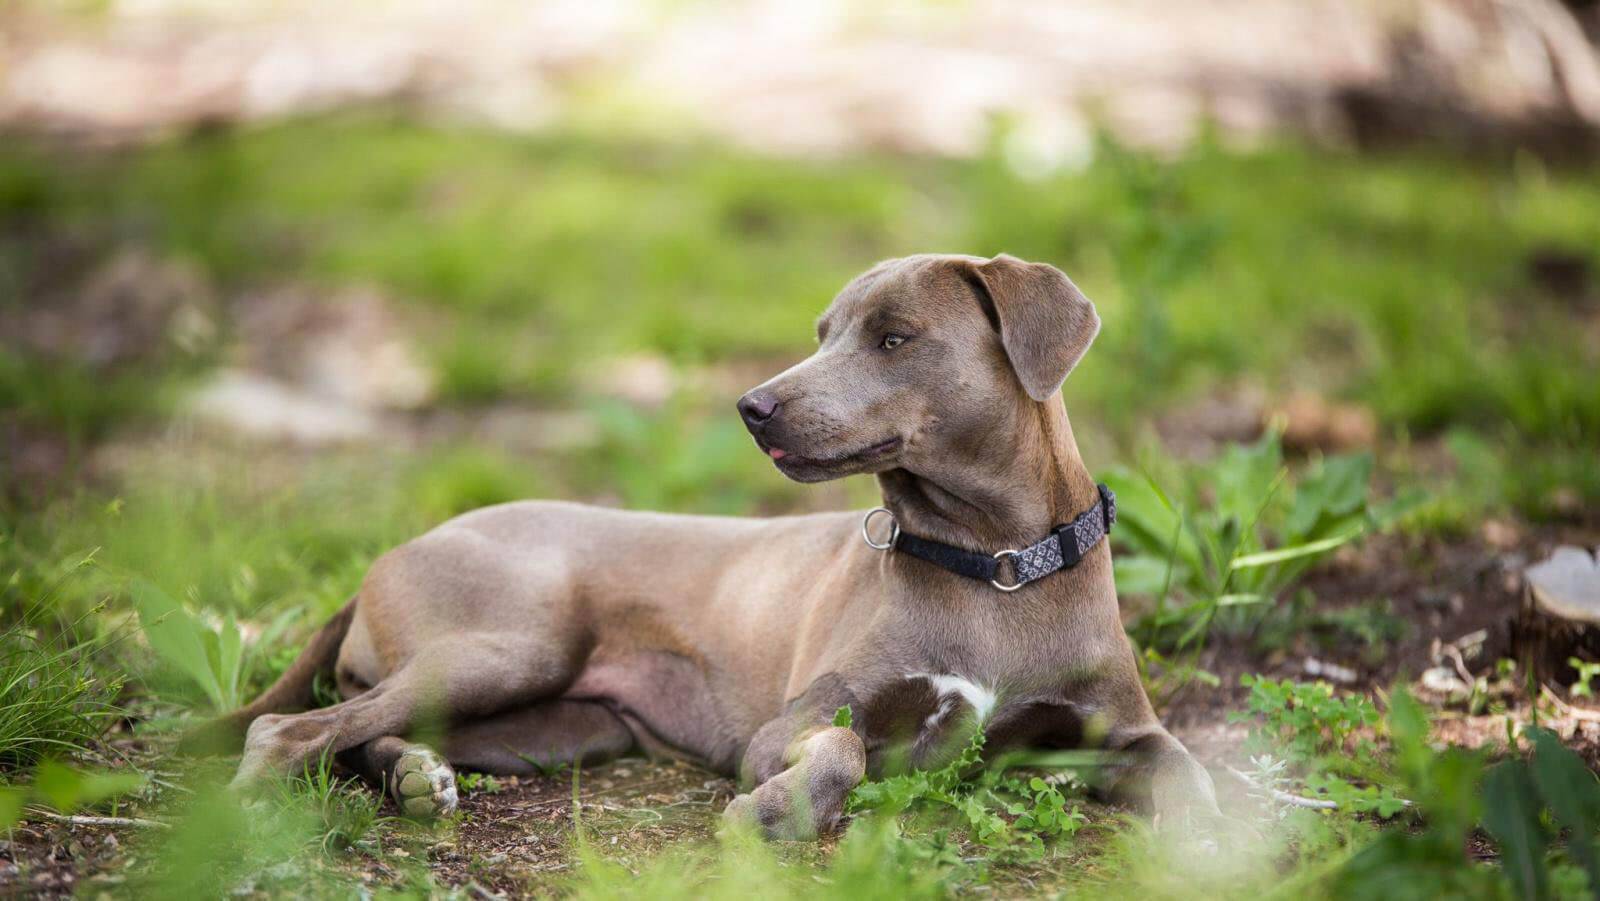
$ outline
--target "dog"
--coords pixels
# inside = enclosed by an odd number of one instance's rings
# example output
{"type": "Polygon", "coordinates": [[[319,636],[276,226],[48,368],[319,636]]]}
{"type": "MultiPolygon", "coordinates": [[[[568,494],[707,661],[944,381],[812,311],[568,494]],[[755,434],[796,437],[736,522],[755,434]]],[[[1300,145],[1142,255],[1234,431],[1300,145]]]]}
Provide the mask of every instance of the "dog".
{"type": "Polygon", "coordinates": [[[235,785],[242,788],[330,753],[389,791],[408,815],[447,815],[457,804],[453,767],[512,776],[639,751],[685,758],[741,780],[724,816],[779,838],[810,838],[835,829],[850,790],[868,774],[941,763],[980,725],[988,752],[1008,748],[1095,748],[1109,751],[1109,787],[1171,822],[1219,816],[1210,777],[1153,713],[1120,619],[1106,531],[1114,525],[1114,499],[1094,483],[1078,452],[1060,390],[1101,327],[1094,306],[1061,270],[1007,256],[918,255],[882,262],[848,283],[818,320],[816,353],[742,396],[736,407],[758,446],[783,475],[803,483],[873,473],[884,502],[876,511],[750,519],[625,512],[560,502],[510,502],[461,515],[377,559],[357,592],[269,690],[222,725],[246,736],[235,785]],[[307,712],[316,678],[331,672],[342,702],[307,712]],[[411,738],[430,723],[441,725],[430,744],[411,738]]]}

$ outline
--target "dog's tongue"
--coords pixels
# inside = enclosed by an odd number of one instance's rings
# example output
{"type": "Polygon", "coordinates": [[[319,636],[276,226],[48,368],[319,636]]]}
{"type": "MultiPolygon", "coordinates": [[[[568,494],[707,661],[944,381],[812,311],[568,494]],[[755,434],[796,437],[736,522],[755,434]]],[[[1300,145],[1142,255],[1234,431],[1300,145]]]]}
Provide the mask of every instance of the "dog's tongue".
{"type": "Polygon", "coordinates": [[[787,456],[787,452],[779,448],[774,447],[769,449],[768,453],[772,459],[777,460],[781,459],[787,456]]]}

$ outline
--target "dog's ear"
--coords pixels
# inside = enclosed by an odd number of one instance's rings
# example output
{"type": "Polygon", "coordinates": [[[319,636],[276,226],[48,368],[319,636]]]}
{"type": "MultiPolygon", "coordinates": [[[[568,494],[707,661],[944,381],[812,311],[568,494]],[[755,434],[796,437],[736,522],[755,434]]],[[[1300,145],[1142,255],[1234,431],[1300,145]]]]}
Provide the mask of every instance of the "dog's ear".
{"type": "Polygon", "coordinates": [[[1018,378],[1030,397],[1041,402],[1052,397],[1081,359],[1100,330],[1100,320],[1093,305],[1063,272],[1048,264],[1027,262],[1003,253],[985,262],[965,262],[968,279],[985,305],[985,312],[999,333],[1003,347],[1018,378]]]}

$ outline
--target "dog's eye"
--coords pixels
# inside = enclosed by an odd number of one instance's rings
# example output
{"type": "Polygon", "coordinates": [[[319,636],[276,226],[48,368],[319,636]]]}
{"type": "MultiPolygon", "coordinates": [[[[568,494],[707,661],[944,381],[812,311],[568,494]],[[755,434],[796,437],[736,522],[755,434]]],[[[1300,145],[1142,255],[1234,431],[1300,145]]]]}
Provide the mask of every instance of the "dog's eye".
{"type": "Polygon", "coordinates": [[[899,346],[905,341],[904,337],[893,334],[886,334],[879,345],[882,349],[891,350],[899,346]]]}

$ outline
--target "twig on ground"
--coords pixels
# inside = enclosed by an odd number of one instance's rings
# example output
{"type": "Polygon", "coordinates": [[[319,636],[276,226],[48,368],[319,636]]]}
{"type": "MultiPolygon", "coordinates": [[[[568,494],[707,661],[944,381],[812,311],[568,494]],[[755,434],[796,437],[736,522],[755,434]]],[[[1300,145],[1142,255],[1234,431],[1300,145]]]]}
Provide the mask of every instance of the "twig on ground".
{"type": "Polygon", "coordinates": [[[65,815],[30,807],[25,810],[26,817],[35,817],[69,825],[151,828],[165,830],[171,828],[169,824],[153,820],[139,818],[72,815],[65,815]]]}
{"type": "Polygon", "coordinates": [[[167,789],[176,791],[190,795],[194,794],[194,790],[176,784],[154,776],[149,777],[150,782],[167,789]]]}
{"type": "Polygon", "coordinates": [[[1558,696],[1546,685],[1540,685],[1542,696],[1553,703],[1562,714],[1577,720],[1592,722],[1600,722],[1600,711],[1592,710],[1575,706],[1563,700],[1558,696]]]}
{"type": "Polygon", "coordinates": [[[1243,783],[1256,790],[1265,792],[1277,802],[1293,806],[1314,809],[1324,809],[1331,810],[1340,808],[1336,801],[1308,798],[1269,788],[1258,785],[1250,776],[1231,766],[1226,766],[1227,771],[1243,783]]]}

